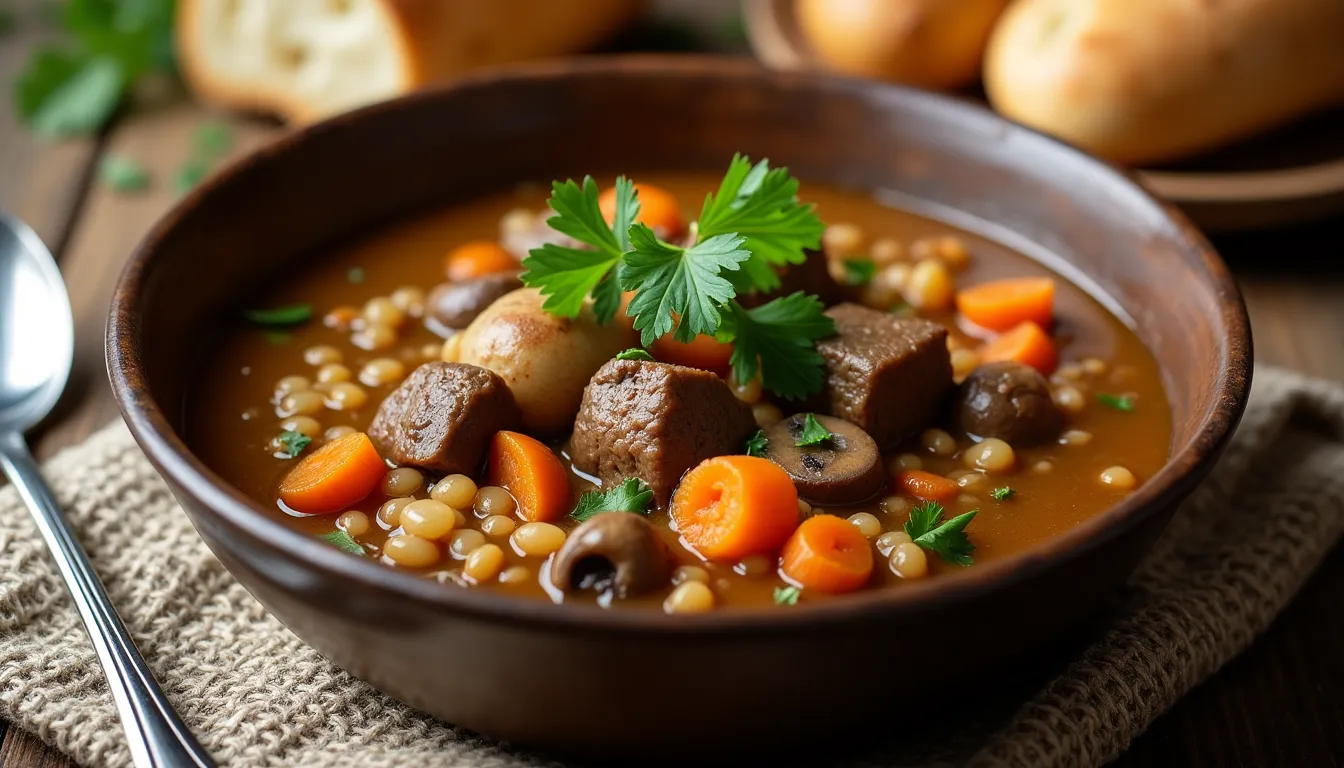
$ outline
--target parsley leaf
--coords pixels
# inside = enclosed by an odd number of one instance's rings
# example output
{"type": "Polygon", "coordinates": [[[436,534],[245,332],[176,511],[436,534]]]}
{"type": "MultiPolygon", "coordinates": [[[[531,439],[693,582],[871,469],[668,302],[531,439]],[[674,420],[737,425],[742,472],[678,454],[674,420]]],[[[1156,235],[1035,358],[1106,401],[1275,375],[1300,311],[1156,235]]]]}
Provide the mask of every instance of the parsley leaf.
{"type": "Polygon", "coordinates": [[[366,555],[365,551],[363,547],[345,531],[339,529],[330,533],[319,535],[318,538],[330,545],[349,553],[360,555],[366,555]]]}
{"type": "Polygon", "coordinates": [[[848,259],[841,262],[846,283],[855,286],[866,285],[872,280],[876,272],[876,263],[869,259],[848,259]]]}
{"type": "Polygon", "coordinates": [[[551,313],[572,318],[578,316],[586,297],[592,294],[595,300],[594,311],[601,324],[609,322],[619,307],[620,283],[609,274],[617,267],[628,248],[628,225],[638,213],[639,206],[631,181],[622,177],[617,179],[615,230],[605,222],[598,201],[598,186],[591,176],[585,176],[581,186],[572,180],[554,182],[548,204],[556,214],[547,220],[547,226],[593,248],[588,250],[548,243],[532,250],[522,264],[525,270],[520,277],[526,285],[538,288],[546,299],[542,307],[551,313]]]}
{"type": "Polygon", "coordinates": [[[195,130],[193,137],[193,150],[196,157],[204,159],[216,159],[225,154],[232,148],[234,142],[233,129],[229,124],[215,121],[201,124],[195,130]]]}
{"type": "Polygon", "coordinates": [[[814,414],[808,413],[805,417],[803,429],[795,442],[795,446],[800,447],[818,445],[832,439],[833,435],[817,420],[814,414]]]}
{"type": "Polygon", "coordinates": [[[173,176],[173,188],[179,194],[184,194],[189,191],[202,181],[209,173],[209,167],[205,162],[195,159],[191,159],[176,170],[173,176]]]}
{"type": "Polygon", "coordinates": [[[107,187],[118,192],[131,192],[142,191],[148,188],[150,180],[149,174],[141,164],[132,158],[116,154],[107,154],[100,161],[98,171],[99,180],[107,187]]]}
{"type": "Polygon", "coordinates": [[[936,553],[946,561],[966,567],[974,563],[970,555],[975,548],[963,530],[979,511],[973,510],[946,522],[942,521],[943,507],[936,502],[927,501],[911,509],[909,520],[905,523],[904,530],[913,539],[914,543],[925,549],[936,553]]]}
{"type": "Polygon", "coordinates": [[[279,437],[279,441],[282,451],[287,454],[289,458],[295,458],[312,442],[311,438],[297,431],[288,430],[281,433],[279,437]]]}
{"type": "Polygon", "coordinates": [[[759,429],[745,441],[745,452],[747,456],[765,457],[768,449],[768,441],[762,429],[759,429]]]}
{"type": "Polygon", "coordinates": [[[287,326],[302,323],[310,319],[313,315],[311,304],[297,304],[271,309],[249,310],[244,311],[243,315],[248,321],[260,326],[287,326]]]}
{"type": "Polygon", "coordinates": [[[1011,499],[1016,493],[1015,489],[1009,486],[1004,486],[993,490],[990,495],[995,501],[1005,501],[1011,499]]]}
{"type": "Polygon", "coordinates": [[[32,71],[24,73],[18,84],[20,104],[31,103],[33,107],[25,113],[29,126],[38,134],[55,137],[86,135],[98,131],[108,120],[120,102],[126,85],[126,74],[115,59],[100,57],[82,61],[65,58],[60,52],[48,52],[49,56],[36,59],[32,71]]]}
{"type": "Polygon", "coordinates": [[[797,196],[799,184],[784,167],[770,169],[768,159],[763,159],[753,166],[747,157],[736,153],[718,191],[707,195],[698,222],[698,231],[701,241],[731,232],[742,237],[752,258],[742,269],[757,289],[768,292],[780,286],[780,278],[770,265],[802,264],[806,258],[805,249],[818,249],[824,225],[814,212],[814,205],[801,203],[797,196]]]}
{"type": "Polygon", "coordinates": [[[575,508],[570,514],[573,519],[582,522],[600,513],[616,511],[640,514],[648,514],[648,507],[654,497],[651,489],[639,478],[628,478],[620,484],[605,491],[588,491],[583,494],[575,508]]]}
{"type": "Polygon", "coordinates": [[[794,586],[787,586],[785,587],[776,587],[773,592],[773,597],[775,604],[782,605],[797,605],[802,590],[794,586]]]}
{"type": "Polygon", "coordinates": [[[631,348],[617,354],[615,359],[622,360],[654,361],[654,357],[650,353],[643,349],[637,348],[631,348]]]}
{"type": "Polygon", "coordinates": [[[641,342],[645,347],[675,328],[674,339],[688,343],[698,334],[715,334],[720,324],[719,306],[734,297],[733,285],[719,273],[736,270],[752,254],[740,248],[744,238],[731,234],[716,235],[686,249],[659,240],[651,229],[639,222],[630,229],[632,251],[626,255],[620,276],[621,288],[637,292],[627,308],[627,314],[634,318],[633,327],[641,332],[641,342]]]}
{"type": "Polygon", "coordinates": [[[1097,395],[1098,401],[1103,405],[1112,409],[1125,413],[1133,413],[1136,409],[1136,404],[1134,398],[1128,395],[1114,395],[1102,393],[1097,395]]]}
{"type": "Polygon", "coordinates": [[[785,399],[799,399],[821,389],[824,373],[822,356],[816,351],[815,341],[835,334],[835,322],[824,313],[824,307],[818,298],[800,291],[748,310],[735,302],[726,305],[722,328],[717,335],[719,341],[734,343],[730,361],[737,381],[751,381],[760,369],[763,387],[785,399]]]}

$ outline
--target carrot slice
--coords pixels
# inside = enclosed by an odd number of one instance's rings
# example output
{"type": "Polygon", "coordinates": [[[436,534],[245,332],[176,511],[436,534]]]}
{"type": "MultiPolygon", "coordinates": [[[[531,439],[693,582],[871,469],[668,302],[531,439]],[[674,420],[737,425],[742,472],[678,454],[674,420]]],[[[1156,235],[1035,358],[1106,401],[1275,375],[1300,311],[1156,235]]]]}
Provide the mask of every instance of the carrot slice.
{"type": "Polygon", "coordinates": [[[751,554],[774,552],[782,545],[797,526],[799,513],[797,491],[788,474],[778,465],[764,458],[735,455],[715,457],[704,461],[685,475],[674,493],[670,507],[670,514],[682,537],[703,556],[710,559],[735,560],[751,554]]]}
{"type": "Polygon", "coordinates": [[[1051,337],[1035,322],[1024,322],[984,344],[979,350],[981,363],[1005,361],[1014,361],[1034,367],[1043,374],[1048,375],[1055,369],[1057,362],[1057,350],[1051,337]]]}
{"type": "MultiPolygon", "coordinates": [[[[646,184],[634,184],[640,205],[635,221],[645,224],[656,231],[658,236],[664,239],[673,239],[683,234],[687,226],[676,199],[668,192],[659,187],[646,184]]],[[[616,206],[616,192],[613,186],[605,190],[599,195],[599,208],[609,226],[614,222],[616,206]]]]}
{"type": "Polygon", "coordinates": [[[1000,280],[968,287],[959,291],[956,296],[956,304],[959,312],[970,321],[981,327],[995,331],[1006,331],[1026,321],[1034,322],[1044,328],[1050,327],[1053,321],[1053,301],[1055,290],[1055,280],[1047,277],[1023,277],[1000,280]]]}
{"type": "Polygon", "coordinates": [[[960,487],[956,482],[944,477],[928,472],[920,470],[904,470],[897,477],[897,483],[905,492],[918,498],[926,500],[945,501],[956,497],[959,493],[960,487]]]}
{"type": "Polygon", "coordinates": [[[355,432],[331,441],[303,459],[284,477],[279,486],[279,497],[289,507],[304,514],[322,514],[340,511],[368,495],[380,482],[389,469],[367,435],[361,432],[355,432]]]}
{"type": "Polygon", "coordinates": [[[781,555],[781,572],[802,587],[830,593],[848,592],[860,588],[869,580],[874,564],[872,546],[855,525],[838,516],[822,514],[810,518],[803,522],[784,545],[781,555]]]}
{"type": "Polygon", "coordinates": [[[463,281],[495,273],[519,269],[519,264],[512,254],[497,243],[488,241],[475,241],[463,244],[450,251],[445,261],[445,271],[448,278],[453,281],[463,281]]]}
{"type": "Polygon", "coordinates": [[[674,330],[655,340],[649,349],[658,361],[707,370],[723,375],[727,374],[733,349],[732,345],[720,342],[711,335],[697,335],[689,342],[675,341],[674,330]]]}
{"type": "Polygon", "coordinates": [[[550,521],[560,518],[568,511],[571,499],[571,489],[568,476],[561,462],[545,444],[524,434],[508,431],[500,431],[493,437],[489,458],[488,478],[490,483],[507,489],[514,497],[518,505],[518,514],[527,521],[550,521]]]}

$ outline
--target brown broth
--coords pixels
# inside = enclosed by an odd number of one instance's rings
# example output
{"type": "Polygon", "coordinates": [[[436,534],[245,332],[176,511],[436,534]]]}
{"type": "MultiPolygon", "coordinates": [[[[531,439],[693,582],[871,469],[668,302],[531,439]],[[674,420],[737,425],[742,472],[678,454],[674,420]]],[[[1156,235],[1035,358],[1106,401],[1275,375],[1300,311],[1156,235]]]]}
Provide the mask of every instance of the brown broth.
{"type": "MultiPolygon", "coordinates": [[[[352,345],[349,333],[324,327],[319,317],[338,305],[360,306],[371,296],[385,296],[402,285],[428,290],[443,279],[443,257],[452,247],[470,240],[496,240],[501,216],[513,208],[542,209],[546,195],[541,188],[527,187],[420,216],[308,261],[268,292],[257,294],[253,307],[312,303],[316,319],[280,334],[242,325],[228,329],[216,343],[188,405],[187,440],[204,462],[291,528],[312,536],[333,532],[336,515],[295,517],[277,504],[276,486],[295,460],[275,458],[266,447],[280,430],[271,397],[275,381],[292,374],[312,377],[315,369],[303,361],[303,350],[318,343],[338,348],[355,377],[365,362],[380,357],[400,357],[408,370],[426,360],[421,348],[443,341],[414,320],[406,322],[397,346],[373,353],[352,345]],[[350,272],[362,269],[362,281],[352,282],[350,272]]],[[[1042,542],[1105,510],[1128,492],[1104,486],[1097,478],[1106,467],[1121,465],[1132,471],[1141,483],[1158,471],[1167,459],[1170,434],[1169,411],[1155,362],[1131,331],[1082,290],[1059,278],[1054,309],[1061,364],[1093,358],[1106,362],[1106,372],[1083,380],[1087,403],[1081,412],[1067,417],[1066,428],[1089,431],[1094,437],[1086,446],[1052,445],[1017,450],[1016,470],[996,477],[973,495],[946,504],[948,518],[976,508],[980,512],[968,528],[977,563],[1002,558],[1042,542]],[[1138,408],[1130,414],[1112,410],[1096,400],[1102,392],[1133,395],[1138,408]],[[1016,491],[1009,501],[992,501],[988,490],[1007,484],[1016,491]],[[1048,473],[1032,469],[1040,461],[1052,462],[1048,473]]],[[[1053,275],[1048,269],[996,243],[936,221],[878,204],[868,195],[804,183],[801,197],[815,203],[823,221],[855,223],[872,239],[889,236],[907,245],[919,237],[954,234],[970,249],[971,265],[955,277],[959,286],[1010,276],[1053,275]]],[[[717,606],[771,603],[774,589],[785,584],[770,565],[760,576],[734,574],[732,564],[709,564],[717,606]]],[[[673,192],[691,216],[719,179],[697,174],[654,174],[640,178],[673,192]]],[[[368,387],[369,401],[357,411],[324,411],[315,416],[325,428],[342,424],[365,430],[390,386],[368,387]]],[[[360,542],[375,553],[387,536],[373,518],[385,498],[377,491],[354,507],[367,513],[374,524],[360,542]]],[[[914,438],[902,450],[920,455],[924,469],[944,475],[966,467],[958,459],[933,457],[914,438]]],[[[888,530],[899,530],[905,519],[871,504],[827,510],[847,516],[860,511],[873,512],[888,530]]],[[[445,581],[458,581],[462,563],[445,555],[439,566],[422,570],[445,581]]],[[[654,515],[682,563],[706,565],[677,543],[662,511],[654,515]]],[[[491,584],[490,589],[542,598],[545,590],[532,578],[519,585],[491,584]]],[[[899,587],[900,582],[877,552],[872,586],[899,587]]],[[[543,563],[514,553],[506,540],[493,540],[505,550],[509,563],[527,565],[535,577],[543,563]]],[[[962,340],[951,312],[926,315],[945,324],[962,340]]],[[[657,607],[670,589],[631,603],[657,607]]],[[[932,576],[960,567],[943,564],[930,553],[932,576]]],[[[575,492],[592,486],[575,476],[575,492]]],[[[957,435],[959,449],[971,444],[964,435],[957,435]]]]}

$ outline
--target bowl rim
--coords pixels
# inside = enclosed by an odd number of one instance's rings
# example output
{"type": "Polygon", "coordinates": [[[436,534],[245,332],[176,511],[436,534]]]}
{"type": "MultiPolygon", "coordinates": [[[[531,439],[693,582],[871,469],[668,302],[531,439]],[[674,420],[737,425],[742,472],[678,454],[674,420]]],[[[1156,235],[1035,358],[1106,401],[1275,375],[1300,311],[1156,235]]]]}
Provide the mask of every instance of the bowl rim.
{"type": "Polygon", "coordinates": [[[131,434],[160,474],[191,496],[233,536],[282,554],[325,580],[335,578],[376,591],[387,590],[433,611],[490,621],[581,633],[631,633],[750,634],[782,630],[814,631],[834,621],[888,620],[966,601],[1007,588],[1091,552],[1182,498],[1202,479],[1221,454],[1244,411],[1251,385],[1252,353],[1249,317],[1234,278],[1206,239],[1181,212],[1143,188],[1135,174],[1058,139],[1012,121],[960,96],[833,74],[771,70],[748,58],[707,54],[639,54],[587,55],[494,67],[293,129],[226,166],[186,195],[157,220],[130,255],[115,288],[106,333],[106,362],[115,399],[131,434]],[[1214,404],[1200,420],[1190,441],[1169,456],[1163,468],[1127,498],[1064,532],[1023,551],[955,573],[893,589],[866,590],[782,611],[773,606],[740,607],[690,616],[671,616],[656,610],[620,610],[504,596],[485,591],[452,587],[363,558],[342,556],[325,543],[285,526],[202,463],[175,432],[163,408],[150,397],[139,337],[140,309],[148,277],[167,254],[158,245],[217,190],[313,137],[388,112],[411,110],[458,93],[513,82],[616,75],[754,80],[760,85],[806,87],[855,97],[876,94],[915,109],[955,113],[959,121],[988,125],[1039,142],[1047,151],[1064,154],[1153,204],[1198,254],[1219,305],[1218,319],[1227,336],[1212,386],[1214,404]]]}

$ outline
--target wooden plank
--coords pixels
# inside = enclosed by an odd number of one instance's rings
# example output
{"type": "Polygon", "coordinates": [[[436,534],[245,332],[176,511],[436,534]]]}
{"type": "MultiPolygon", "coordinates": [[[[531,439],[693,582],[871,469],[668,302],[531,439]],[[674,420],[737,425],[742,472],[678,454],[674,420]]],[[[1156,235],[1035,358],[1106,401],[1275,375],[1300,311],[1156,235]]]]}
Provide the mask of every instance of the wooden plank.
{"type": "Polygon", "coordinates": [[[58,752],[48,747],[35,737],[20,730],[8,728],[0,748],[0,767],[7,768],[74,768],[74,764],[58,752]]]}

